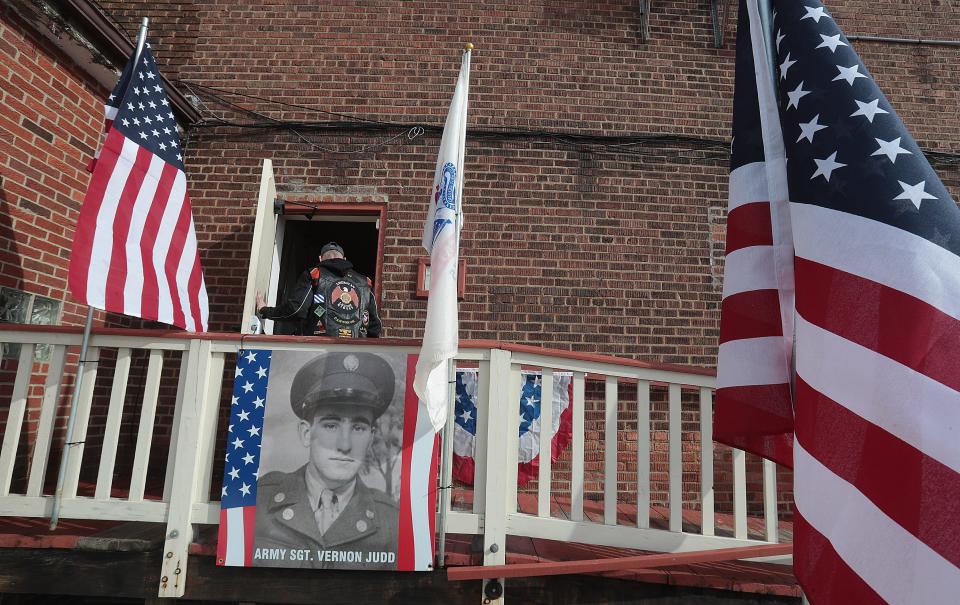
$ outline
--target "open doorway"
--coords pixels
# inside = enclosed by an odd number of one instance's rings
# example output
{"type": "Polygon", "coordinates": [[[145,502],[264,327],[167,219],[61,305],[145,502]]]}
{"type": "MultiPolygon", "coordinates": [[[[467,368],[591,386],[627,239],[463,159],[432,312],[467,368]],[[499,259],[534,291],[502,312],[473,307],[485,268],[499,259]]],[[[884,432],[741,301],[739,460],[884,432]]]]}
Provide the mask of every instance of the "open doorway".
{"type": "MultiPolygon", "coordinates": [[[[322,215],[311,217],[304,215],[285,215],[278,220],[277,231],[275,261],[276,265],[275,282],[270,285],[276,301],[285,300],[293,290],[300,275],[317,264],[322,246],[331,241],[337,241],[344,249],[346,258],[353,263],[355,270],[369,278],[374,284],[375,295],[380,291],[376,284],[379,254],[379,217],[375,215],[322,215]]],[[[273,334],[292,334],[295,330],[294,322],[276,321],[273,327],[273,334]]]]}
{"type": "Polygon", "coordinates": [[[324,202],[294,194],[286,199],[278,198],[272,160],[264,158],[254,222],[241,328],[242,333],[290,334],[290,326],[275,326],[272,320],[261,321],[256,317],[255,302],[258,290],[266,295],[268,305],[275,306],[292,290],[299,274],[317,264],[320,250],[327,242],[336,241],[344,248],[345,254],[358,271],[371,279],[375,298],[380,302],[380,283],[387,206],[385,198],[360,202],[355,195],[324,195],[324,202]]]}

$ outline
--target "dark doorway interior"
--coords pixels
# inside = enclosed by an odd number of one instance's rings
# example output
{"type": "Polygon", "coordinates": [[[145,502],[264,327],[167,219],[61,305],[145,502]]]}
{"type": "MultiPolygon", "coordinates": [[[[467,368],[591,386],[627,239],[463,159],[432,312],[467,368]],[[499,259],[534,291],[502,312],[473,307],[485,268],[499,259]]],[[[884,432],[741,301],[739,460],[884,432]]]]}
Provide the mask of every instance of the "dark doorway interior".
{"type": "MultiPolygon", "coordinates": [[[[378,238],[377,223],[373,221],[358,222],[313,220],[287,220],[285,225],[278,281],[278,301],[283,301],[295,286],[297,279],[302,272],[317,264],[322,246],[331,241],[337,241],[344,249],[346,258],[352,262],[356,270],[375,281],[378,252],[378,238]]],[[[274,327],[274,334],[292,334],[295,327],[288,322],[276,321],[274,327]]]]}

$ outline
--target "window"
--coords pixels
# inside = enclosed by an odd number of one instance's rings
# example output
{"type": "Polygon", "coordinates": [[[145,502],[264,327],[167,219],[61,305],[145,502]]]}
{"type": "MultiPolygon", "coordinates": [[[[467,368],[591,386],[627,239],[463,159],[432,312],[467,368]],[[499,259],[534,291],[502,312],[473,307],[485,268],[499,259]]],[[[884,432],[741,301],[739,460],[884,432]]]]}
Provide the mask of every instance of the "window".
{"type": "MultiPolygon", "coordinates": [[[[62,305],[61,301],[11,288],[5,287],[0,287],[0,322],[40,325],[57,325],[60,321],[62,305]]],[[[17,358],[20,353],[20,343],[2,343],[2,358],[17,358]]],[[[50,353],[50,345],[38,345],[34,356],[39,362],[48,360],[50,353]]]]}

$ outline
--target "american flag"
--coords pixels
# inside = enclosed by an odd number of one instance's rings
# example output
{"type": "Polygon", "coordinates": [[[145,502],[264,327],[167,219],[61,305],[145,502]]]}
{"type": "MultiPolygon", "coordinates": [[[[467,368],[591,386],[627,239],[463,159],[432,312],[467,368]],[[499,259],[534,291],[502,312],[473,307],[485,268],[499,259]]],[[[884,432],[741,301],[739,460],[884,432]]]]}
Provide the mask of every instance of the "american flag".
{"type": "Polygon", "coordinates": [[[238,354],[228,429],[221,500],[221,508],[217,558],[220,565],[233,566],[250,566],[252,562],[252,552],[262,435],[270,365],[272,357],[270,350],[246,350],[238,354]]]}
{"type": "Polygon", "coordinates": [[[106,104],[106,139],[93,166],[93,175],[79,216],[68,280],[74,298],[93,307],[175,325],[191,331],[207,330],[208,304],[184,171],[178,128],[151,50],[145,46],[137,64],[131,58],[106,104]]]}
{"type": "Polygon", "coordinates": [[[884,603],[937,604],[956,602],[960,589],[960,322],[960,211],[824,6],[817,0],[775,0],[773,17],[774,65],[769,63],[756,0],[741,1],[726,264],[718,375],[716,439],[793,466],[795,481],[794,570],[812,604],[884,603]]]}
{"type": "MultiPolygon", "coordinates": [[[[456,377],[455,421],[453,441],[453,474],[455,479],[470,485],[474,483],[477,422],[478,370],[467,368],[457,370],[456,377]]],[[[538,476],[539,468],[542,395],[542,373],[538,371],[521,371],[521,387],[518,399],[519,422],[518,469],[518,485],[523,485],[538,476]]],[[[551,421],[551,459],[555,461],[560,457],[572,438],[572,372],[554,372],[551,421]]]]}

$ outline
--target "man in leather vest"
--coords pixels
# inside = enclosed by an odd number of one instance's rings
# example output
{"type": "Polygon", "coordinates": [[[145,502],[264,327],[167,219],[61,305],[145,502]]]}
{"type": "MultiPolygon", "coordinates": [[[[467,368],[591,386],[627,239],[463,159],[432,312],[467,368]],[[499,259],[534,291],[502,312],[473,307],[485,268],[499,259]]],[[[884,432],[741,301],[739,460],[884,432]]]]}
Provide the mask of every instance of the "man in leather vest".
{"type": "Polygon", "coordinates": [[[264,319],[291,321],[296,324],[296,335],[318,335],[349,338],[368,337],[380,337],[382,328],[370,282],[368,278],[353,269],[353,264],[345,258],[343,248],[335,242],[330,242],[321,249],[320,264],[300,274],[291,295],[281,304],[274,307],[266,306],[263,294],[258,290],[256,297],[257,314],[264,319]]]}

